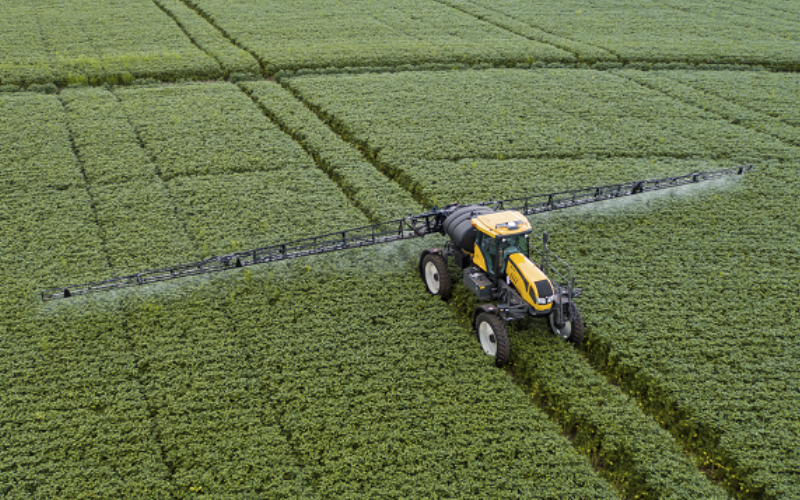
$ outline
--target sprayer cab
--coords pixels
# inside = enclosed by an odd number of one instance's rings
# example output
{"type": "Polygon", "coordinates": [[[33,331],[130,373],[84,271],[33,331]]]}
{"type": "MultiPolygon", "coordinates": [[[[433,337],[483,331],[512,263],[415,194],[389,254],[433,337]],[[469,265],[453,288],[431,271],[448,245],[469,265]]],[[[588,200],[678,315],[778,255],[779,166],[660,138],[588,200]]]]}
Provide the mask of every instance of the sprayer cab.
{"type": "Polygon", "coordinates": [[[580,315],[572,299],[581,292],[574,289],[570,268],[549,251],[547,233],[541,237],[541,248],[531,246],[531,240],[540,241],[537,237],[531,238],[532,226],[523,214],[515,210],[497,211],[482,205],[473,205],[458,208],[447,216],[441,228],[451,241],[445,249],[434,248],[423,251],[420,261],[420,272],[429,292],[447,299],[452,291],[447,262],[451,256],[463,272],[464,285],[482,302],[488,301],[494,303],[479,305],[473,315],[473,322],[480,342],[485,352],[494,357],[498,366],[508,362],[510,349],[505,329],[506,322],[529,317],[548,317],[554,333],[575,344],[582,340],[584,328],[580,315]],[[557,262],[563,264],[562,273],[552,265],[557,262]],[[538,264],[531,259],[531,252],[538,254],[538,264]]]}
{"type": "Polygon", "coordinates": [[[546,274],[535,264],[530,259],[529,241],[532,228],[528,220],[518,211],[505,211],[480,216],[471,220],[472,225],[477,231],[473,261],[475,265],[487,273],[497,282],[504,280],[513,286],[522,298],[533,310],[529,312],[533,315],[544,315],[549,313],[552,306],[554,289],[546,274]]]}

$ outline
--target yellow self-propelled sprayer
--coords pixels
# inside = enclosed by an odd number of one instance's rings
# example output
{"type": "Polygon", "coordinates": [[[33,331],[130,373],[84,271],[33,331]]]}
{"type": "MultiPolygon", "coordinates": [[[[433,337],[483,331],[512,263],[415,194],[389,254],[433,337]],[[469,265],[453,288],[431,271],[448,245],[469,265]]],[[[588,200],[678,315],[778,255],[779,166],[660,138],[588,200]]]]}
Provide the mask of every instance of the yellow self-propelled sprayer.
{"type": "Polygon", "coordinates": [[[506,365],[511,354],[505,326],[506,322],[532,316],[548,317],[553,333],[576,345],[583,341],[584,324],[574,300],[582,291],[575,287],[571,268],[549,250],[547,232],[535,237],[536,245],[531,244],[532,227],[526,216],[607,200],[691,184],[732,175],[740,175],[751,169],[750,164],[727,169],[693,173],[681,176],[639,181],[467,205],[453,204],[396,220],[340,231],[257,249],[208,258],[201,261],[139,272],[135,274],[93,283],[46,289],[41,294],[43,301],[66,298],[91,292],[111,290],[336,251],[420,237],[435,233],[447,235],[450,241],[442,248],[430,248],[423,251],[419,263],[420,274],[429,292],[444,299],[450,297],[452,284],[447,262],[452,258],[463,274],[463,282],[484,304],[478,306],[472,315],[472,323],[483,350],[494,358],[497,366],[506,365]]]}

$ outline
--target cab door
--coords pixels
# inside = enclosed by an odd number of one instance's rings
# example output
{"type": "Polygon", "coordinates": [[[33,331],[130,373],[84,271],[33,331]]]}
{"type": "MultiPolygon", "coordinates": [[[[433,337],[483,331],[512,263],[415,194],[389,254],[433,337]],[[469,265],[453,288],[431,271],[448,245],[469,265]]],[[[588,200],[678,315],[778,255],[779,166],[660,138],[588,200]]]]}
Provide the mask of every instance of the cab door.
{"type": "Polygon", "coordinates": [[[478,231],[475,244],[475,254],[473,261],[477,266],[493,276],[496,269],[498,249],[498,243],[496,239],[489,236],[482,232],[478,231]]]}

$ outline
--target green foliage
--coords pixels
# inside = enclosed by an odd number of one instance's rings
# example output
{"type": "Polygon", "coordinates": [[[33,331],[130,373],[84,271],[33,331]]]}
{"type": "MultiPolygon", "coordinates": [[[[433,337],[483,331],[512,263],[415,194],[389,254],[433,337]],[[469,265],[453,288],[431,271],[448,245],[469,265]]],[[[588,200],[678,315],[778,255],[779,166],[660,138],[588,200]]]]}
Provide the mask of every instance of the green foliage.
{"type": "Polygon", "coordinates": [[[203,50],[212,55],[222,68],[225,74],[230,76],[246,74],[260,75],[260,67],[258,61],[249,53],[226,38],[221,31],[217,29],[195,11],[179,0],[156,0],[155,3],[177,23],[193,43],[203,50]]]}
{"type": "Polygon", "coordinates": [[[439,206],[455,201],[477,201],[629,180],[633,178],[682,173],[763,158],[793,158],[796,150],[776,139],[742,127],[735,126],[711,112],[675,100],[662,93],[607,72],[567,69],[530,71],[509,69],[505,70],[317,76],[286,78],[285,83],[321,114],[340,135],[361,146],[378,165],[426,204],[439,206]]]}
{"type": "Polygon", "coordinates": [[[311,163],[303,150],[266,117],[237,86],[226,83],[189,84],[149,87],[129,87],[117,89],[115,93],[120,99],[124,113],[128,116],[149,156],[157,163],[160,177],[166,181],[178,176],[284,170],[302,170],[311,163]]]}
{"type": "Polygon", "coordinates": [[[26,191],[42,188],[64,189],[83,184],[83,178],[71,145],[63,109],[56,96],[32,93],[0,94],[0,163],[0,195],[20,190],[26,191]]]}
{"type": "Polygon", "coordinates": [[[346,2],[307,0],[293,2],[289,5],[253,4],[233,4],[220,0],[192,0],[187,2],[240,45],[249,48],[263,62],[266,73],[305,68],[387,66],[397,67],[425,63],[451,63],[511,65],[527,61],[572,61],[573,55],[558,48],[509,33],[503,29],[435,1],[416,1],[406,0],[394,2],[391,9],[371,0],[362,0],[346,2]]]}
{"type": "Polygon", "coordinates": [[[269,82],[244,83],[242,87],[260,105],[262,109],[309,152],[319,165],[372,221],[377,222],[406,216],[410,213],[419,213],[421,208],[406,191],[376,170],[353,145],[346,143],[333,131],[322,123],[314,113],[277,84],[269,82]]]}
{"type": "Polygon", "coordinates": [[[170,195],[180,213],[187,232],[205,257],[223,254],[271,245],[367,224],[368,222],[360,212],[352,206],[335,184],[310,163],[305,168],[253,173],[184,177],[178,177],[167,183],[170,195]]]}
{"type": "Polygon", "coordinates": [[[0,22],[0,32],[8,35],[0,46],[0,78],[3,82],[20,85],[33,83],[66,85],[77,83],[103,84],[127,84],[136,78],[155,77],[161,80],[174,80],[186,74],[198,77],[211,78],[221,75],[220,65],[190,42],[174,21],[148,0],[94,0],[78,3],[64,0],[21,3],[5,0],[0,3],[0,8],[4,13],[0,22]]]}
{"type": "Polygon", "coordinates": [[[662,63],[725,64],[758,65],[780,70],[798,70],[800,53],[796,44],[797,24],[793,21],[800,12],[795,4],[783,2],[724,2],[720,1],[694,2],[683,0],[628,2],[621,0],[592,4],[579,0],[569,0],[554,4],[541,0],[521,3],[515,0],[447,0],[448,4],[488,19],[510,30],[573,52],[580,59],[595,60],[612,54],[620,61],[627,63],[643,62],[639,69],[660,69],[652,66],[662,63]]]}

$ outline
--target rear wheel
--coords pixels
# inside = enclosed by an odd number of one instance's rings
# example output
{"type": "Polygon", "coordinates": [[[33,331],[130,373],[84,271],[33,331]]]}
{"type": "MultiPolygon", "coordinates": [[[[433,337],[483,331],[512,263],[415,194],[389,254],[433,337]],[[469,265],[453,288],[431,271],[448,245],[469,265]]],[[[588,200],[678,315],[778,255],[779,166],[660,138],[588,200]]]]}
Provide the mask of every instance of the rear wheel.
{"type": "MultiPolygon", "coordinates": [[[[580,312],[574,302],[570,302],[569,306],[571,319],[568,321],[564,321],[563,325],[558,325],[555,311],[551,312],[549,318],[551,329],[554,334],[575,345],[579,345],[583,339],[585,331],[585,326],[581,316],[580,312]]],[[[555,306],[560,306],[560,303],[555,306]]]]}
{"type": "Polygon", "coordinates": [[[505,322],[495,314],[487,313],[479,313],[475,323],[476,333],[479,341],[485,353],[495,358],[495,365],[499,367],[508,363],[510,356],[510,346],[505,327],[505,322]]]}
{"type": "Polygon", "coordinates": [[[428,290],[433,295],[438,295],[443,299],[449,298],[451,293],[451,284],[445,260],[438,254],[431,253],[424,256],[421,263],[421,274],[428,290]]]}

